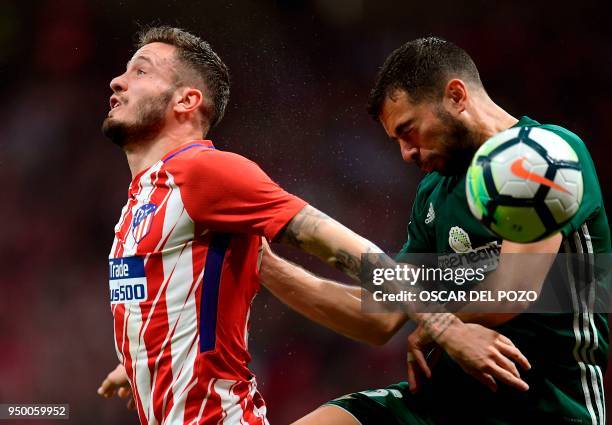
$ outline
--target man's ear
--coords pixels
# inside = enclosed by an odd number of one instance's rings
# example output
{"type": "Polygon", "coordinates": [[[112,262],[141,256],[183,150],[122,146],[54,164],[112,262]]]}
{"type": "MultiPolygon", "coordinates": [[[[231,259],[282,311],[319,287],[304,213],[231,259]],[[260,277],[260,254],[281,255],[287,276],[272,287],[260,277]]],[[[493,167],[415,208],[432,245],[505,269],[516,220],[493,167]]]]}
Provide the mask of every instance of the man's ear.
{"type": "Polygon", "coordinates": [[[454,78],[450,80],[447,84],[445,88],[444,97],[444,102],[448,109],[457,113],[461,113],[465,110],[468,98],[468,92],[466,84],[462,80],[454,78]]]}
{"type": "Polygon", "coordinates": [[[174,106],[174,111],[180,113],[187,113],[191,112],[196,111],[200,108],[203,102],[203,95],[201,91],[195,88],[191,87],[185,87],[177,90],[177,96],[178,98],[174,106]]]}

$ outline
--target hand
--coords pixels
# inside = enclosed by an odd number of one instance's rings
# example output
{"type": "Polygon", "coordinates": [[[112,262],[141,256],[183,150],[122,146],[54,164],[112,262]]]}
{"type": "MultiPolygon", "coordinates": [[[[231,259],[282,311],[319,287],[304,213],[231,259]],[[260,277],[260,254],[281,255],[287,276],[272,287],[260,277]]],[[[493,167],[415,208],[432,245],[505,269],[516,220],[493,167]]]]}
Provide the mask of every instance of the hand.
{"type": "Polygon", "coordinates": [[[531,366],[525,356],[514,345],[510,339],[492,330],[476,324],[468,324],[461,322],[455,322],[436,340],[449,355],[454,360],[461,366],[464,371],[475,378],[494,392],[498,389],[496,379],[521,391],[526,391],[530,388],[527,383],[521,379],[515,363],[519,364],[524,370],[529,370],[531,366]]]}
{"type": "Polygon", "coordinates": [[[411,391],[414,395],[419,389],[424,374],[426,378],[431,378],[431,367],[439,360],[441,352],[439,348],[425,331],[423,326],[419,325],[408,337],[407,364],[407,369],[408,381],[411,391]]]}
{"type": "Polygon", "coordinates": [[[116,392],[119,397],[124,399],[129,397],[127,408],[133,410],[135,409],[135,404],[127,373],[123,365],[119,364],[115,369],[108,374],[96,392],[101,396],[107,398],[111,398],[116,392]]]}

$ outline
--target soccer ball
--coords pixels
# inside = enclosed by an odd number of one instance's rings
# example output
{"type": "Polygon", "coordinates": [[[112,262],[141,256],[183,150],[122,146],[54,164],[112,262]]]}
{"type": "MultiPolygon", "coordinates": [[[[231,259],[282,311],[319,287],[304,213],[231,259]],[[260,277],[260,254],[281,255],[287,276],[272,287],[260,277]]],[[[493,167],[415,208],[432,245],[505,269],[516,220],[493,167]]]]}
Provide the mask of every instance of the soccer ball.
{"type": "Polygon", "coordinates": [[[555,133],[538,127],[514,127],[497,134],[483,144],[477,151],[467,172],[466,181],[466,192],[469,207],[473,215],[495,234],[506,240],[523,243],[537,241],[559,230],[577,212],[583,196],[583,180],[580,164],[576,153],[566,141],[555,133]]]}

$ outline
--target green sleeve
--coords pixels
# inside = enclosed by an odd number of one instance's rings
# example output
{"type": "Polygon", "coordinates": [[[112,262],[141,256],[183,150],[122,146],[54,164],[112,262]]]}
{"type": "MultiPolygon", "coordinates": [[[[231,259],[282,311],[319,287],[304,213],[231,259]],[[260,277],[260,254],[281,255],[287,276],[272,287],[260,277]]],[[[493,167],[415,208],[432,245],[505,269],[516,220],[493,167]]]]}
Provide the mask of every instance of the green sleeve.
{"type": "Polygon", "coordinates": [[[583,141],[575,134],[561,127],[549,125],[543,127],[548,130],[552,131],[569,143],[576,153],[582,169],[583,181],[583,198],[578,210],[571,220],[562,227],[561,231],[565,237],[577,230],[580,226],[599,212],[603,205],[603,199],[601,190],[593,161],[583,141]]]}

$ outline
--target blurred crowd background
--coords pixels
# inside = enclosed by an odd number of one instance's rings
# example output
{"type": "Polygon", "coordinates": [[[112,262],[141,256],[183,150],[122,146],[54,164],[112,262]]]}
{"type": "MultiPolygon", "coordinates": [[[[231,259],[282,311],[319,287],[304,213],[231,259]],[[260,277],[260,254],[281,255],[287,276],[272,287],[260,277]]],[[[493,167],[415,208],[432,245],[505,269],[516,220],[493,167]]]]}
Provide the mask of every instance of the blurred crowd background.
{"type": "MultiPolygon", "coordinates": [[[[210,135],[218,147],[250,157],[283,186],[393,253],[401,247],[420,171],[403,163],[397,149],[365,112],[366,99],[377,70],[387,55],[407,40],[430,34],[442,36],[464,47],[474,58],[490,96],[511,113],[562,125],[583,136],[595,160],[608,208],[612,210],[611,119],[612,36],[609,3],[587,0],[579,2],[511,2],[434,0],[430,1],[354,0],[203,1],[1,0],[0,5],[0,179],[3,183],[0,192],[0,402],[42,402],[71,403],[71,424],[134,424],[138,419],[117,400],[106,401],[95,395],[98,384],[117,362],[112,336],[112,318],[108,303],[107,262],[115,222],[124,203],[131,176],[122,152],[102,137],[99,128],[108,110],[109,80],[120,73],[131,55],[133,36],[139,24],[160,23],[182,26],[207,38],[232,71],[232,95],[225,119],[210,135]]],[[[369,347],[342,338],[299,317],[262,290],[253,307],[251,337],[252,365],[269,408],[271,423],[287,424],[327,400],[352,391],[382,386],[405,378],[405,330],[383,348],[369,347]]],[[[311,259],[299,257],[322,273],[329,271],[311,259]]]]}

